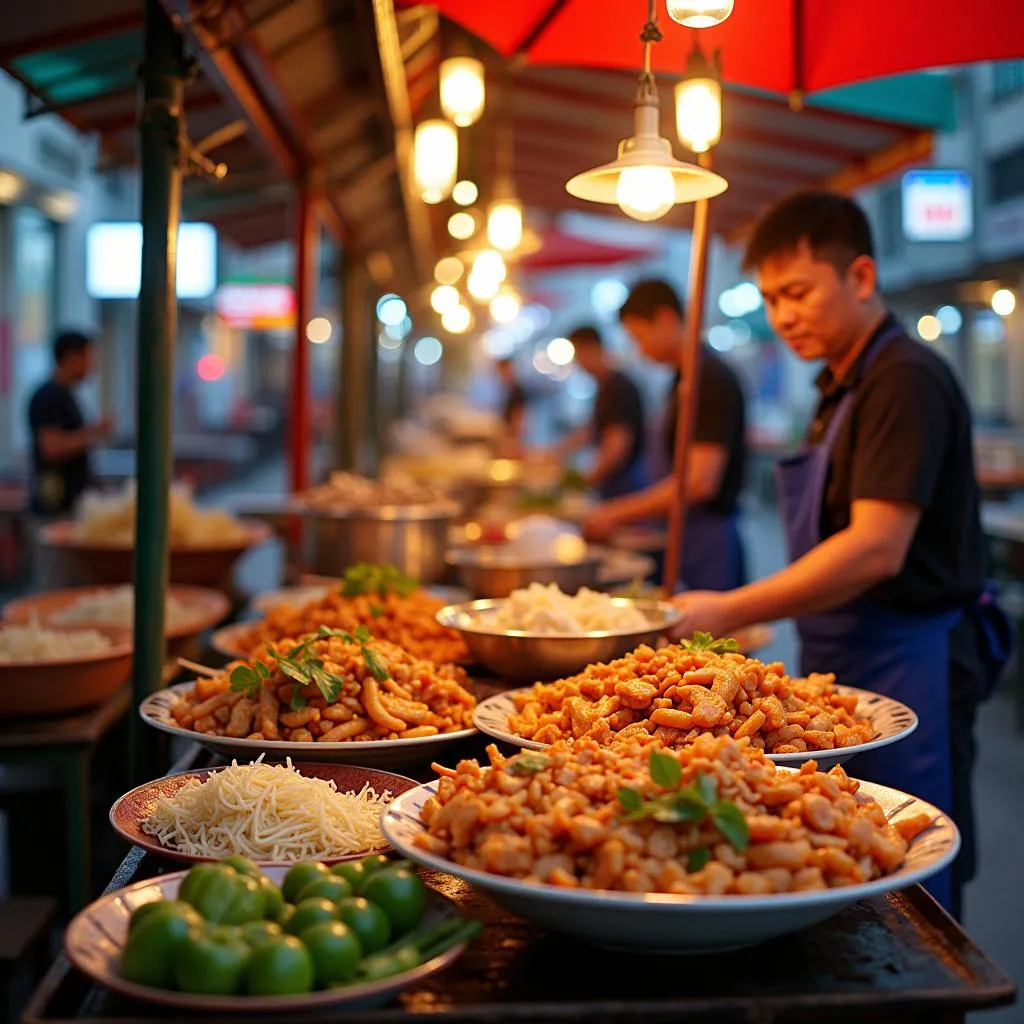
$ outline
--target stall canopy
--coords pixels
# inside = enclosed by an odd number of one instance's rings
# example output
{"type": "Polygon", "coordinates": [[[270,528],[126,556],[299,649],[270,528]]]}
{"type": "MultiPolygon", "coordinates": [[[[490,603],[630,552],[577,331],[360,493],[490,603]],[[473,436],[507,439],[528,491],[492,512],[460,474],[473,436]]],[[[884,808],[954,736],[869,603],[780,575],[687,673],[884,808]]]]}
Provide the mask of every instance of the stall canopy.
{"type": "MultiPolygon", "coordinates": [[[[962,0],[889,0],[872,3],[861,0],[737,0],[734,14],[720,26],[700,31],[705,48],[722,48],[727,82],[787,94],[795,91],[809,93],[839,85],[920,68],[1019,57],[1024,26],[1024,5],[1018,0],[989,0],[973,8],[962,0]]],[[[505,3],[476,0],[437,0],[440,13],[491,44],[502,57],[528,60],[532,65],[587,65],[606,68],[634,68],[638,62],[638,33],[647,13],[644,0],[517,0],[505,3]]],[[[654,71],[679,75],[692,45],[692,33],[680,27],[666,33],[653,54],[654,71]]]]}
{"type": "Polygon", "coordinates": [[[652,248],[630,247],[601,243],[563,232],[556,227],[550,227],[540,231],[540,246],[537,251],[519,259],[517,265],[524,271],[533,272],[554,271],[579,267],[609,266],[653,256],[657,250],[652,248]]]}

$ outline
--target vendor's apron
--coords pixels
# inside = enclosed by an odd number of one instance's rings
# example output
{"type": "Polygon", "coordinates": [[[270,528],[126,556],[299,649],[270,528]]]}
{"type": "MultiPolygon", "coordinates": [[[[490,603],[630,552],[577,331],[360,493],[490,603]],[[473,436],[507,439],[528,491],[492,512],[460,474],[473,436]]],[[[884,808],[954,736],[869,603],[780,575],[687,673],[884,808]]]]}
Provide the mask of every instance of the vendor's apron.
{"type": "Polygon", "coordinates": [[[599,494],[602,500],[610,500],[638,492],[648,486],[649,480],[643,458],[634,459],[608,476],[597,488],[599,494]]]}
{"type": "MultiPolygon", "coordinates": [[[[885,748],[856,756],[849,766],[852,776],[893,787],[922,798],[950,814],[952,797],[951,787],[949,717],[949,632],[963,614],[962,610],[936,615],[911,615],[886,607],[864,596],[827,612],[799,618],[796,624],[801,643],[801,673],[834,672],[840,684],[876,691],[908,704],[919,717],[918,729],[907,738],[885,748]]],[[[851,390],[842,399],[821,442],[777,466],[777,485],[791,562],[800,558],[821,542],[820,523],[831,453],[840,429],[851,409],[854,394],[851,390]]],[[[928,882],[928,890],[948,909],[951,901],[951,875],[948,869],[928,882]]],[[[894,326],[878,339],[867,354],[865,366],[870,365],[890,341],[904,333],[894,326]]]]}
{"type": "Polygon", "coordinates": [[[737,513],[722,514],[698,504],[687,510],[681,570],[683,588],[694,590],[726,591],[738,588],[746,582],[744,555],[737,513]]]}

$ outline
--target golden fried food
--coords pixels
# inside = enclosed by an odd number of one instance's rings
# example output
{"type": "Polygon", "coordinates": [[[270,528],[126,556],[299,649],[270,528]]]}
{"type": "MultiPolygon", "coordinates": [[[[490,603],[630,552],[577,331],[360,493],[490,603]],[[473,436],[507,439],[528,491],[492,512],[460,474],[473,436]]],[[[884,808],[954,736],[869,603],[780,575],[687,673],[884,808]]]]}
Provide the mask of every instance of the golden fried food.
{"type": "Polygon", "coordinates": [[[778,768],[745,740],[702,734],[689,746],[671,751],[650,737],[598,737],[554,744],[542,753],[526,752],[507,759],[489,746],[490,770],[473,761],[461,761],[455,770],[442,769],[437,793],[421,810],[426,830],[413,840],[419,847],[465,867],[532,882],[579,888],[696,895],[752,895],[815,890],[866,882],[898,871],[904,861],[909,841],[888,824],[882,807],[858,790],[860,785],[837,766],[825,774],[810,760],[797,772],[778,768]]]}
{"type": "Polygon", "coordinates": [[[191,690],[171,708],[171,715],[182,728],[213,735],[262,740],[353,742],[423,737],[470,728],[475,701],[465,671],[453,665],[439,665],[417,658],[391,642],[373,640],[363,642],[332,636],[307,636],[262,648],[254,660],[234,664],[216,677],[198,679],[191,690]],[[309,678],[307,683],[296,682],[295,674],[309,678]]]}
{"type": "Polygon", "coordinates": [[[517,713],[509,716],[508,727],[513,734],[542,743],[587,736],[605,722],[613,733],[652,735],[670,747],[685,745],[704,733],[750,740],[751,746],[772,753],[792,753],[834,749],[869,742],[873,734],[871,723],[856,714],[857,697],[837,692],[833,675],[813,675],[805,679],[788,677],[780,663],[766,664],[739,654],[689,650],[675,644],[656,651],[646,645],[611,663],[592,665],[575,676],[531,688],[515,695],[517,713]]]}
{"type": "Polygon", "coordinates": [[[440,664],[467,660],[470,653],[458,632],[438,624],[435,616],[445,603],[418,588],[406,596],[394,593],[384,595],[370,594],[346,597],[337,592],[328,593],[300,607],[278,606],[249,629],[239,633],[237,640],[242,651],[249,655],[263,643],[277,643],[284,639],[316,631],[321,626],[353,631],[364,625],[375,637],[398,645],[414,656],[440,664]]]}

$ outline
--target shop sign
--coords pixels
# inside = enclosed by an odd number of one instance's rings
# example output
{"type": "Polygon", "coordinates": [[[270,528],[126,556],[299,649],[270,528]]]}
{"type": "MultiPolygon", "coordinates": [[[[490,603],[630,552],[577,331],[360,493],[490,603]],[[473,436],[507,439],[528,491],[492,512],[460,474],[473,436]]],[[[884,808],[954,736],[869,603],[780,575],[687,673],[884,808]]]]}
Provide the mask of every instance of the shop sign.
{"type": "Polygon", "coordinates": [[[902,183],[903,234],[910,242],[954,242],[969,239],[973,231],[973,200],[971,175],[964,171],[926,169],[910,171],[903,175],[902,183]]]}
{"type": "Polygon", "coordinates": [[[231,327],[269,330],[293,328],[295,324],[296,304],[294,290],[288,284],[269,282],[228,282],[219,287],[215,295],[215,308],[219,317],[231,327]]]}

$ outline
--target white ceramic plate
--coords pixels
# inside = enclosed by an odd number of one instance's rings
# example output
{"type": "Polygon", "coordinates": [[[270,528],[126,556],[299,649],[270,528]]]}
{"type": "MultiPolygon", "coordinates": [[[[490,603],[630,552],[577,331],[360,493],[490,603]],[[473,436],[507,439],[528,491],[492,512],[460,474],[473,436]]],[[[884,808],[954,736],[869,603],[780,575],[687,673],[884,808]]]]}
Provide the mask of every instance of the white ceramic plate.
{"type": "Polygon", "coordinates": [[[305,761],[349,764],[363,767],[391,769],[431,761],[446,747],[477,732],[472,728],[427,737],[391,740],[330,742],[300,742],[241,739],[203,734],[179,727],[169,712],[176,701],[190,690],[193,684],[186,682],[154,692],[142,702],[139,709],[140,716],[148,725],[172,735],[192,741],[226,758],[237,758],[240,762],[249,763],[265,752],[270,760],[283,760],[288,755],[294,762],[305,761]]]}
{"type": "MultiPolygon", "coordinates": [[[[466,948],[465,944],[456,946],[430,961],[400,975],[374,982],[291,996],[210,996],[152,988],[125,981],[120,974],[120,958],[132,911],[139,906],[161,899],[175,899],[186,871],[142,881],[103,896],[88,906],[73,919],[65,934],[65,950],[74,966],[97,983],[122,995],[142,1001],[204,1013],[267,1014],[307,1011],[329,1007],[370,1008],[385,1004],[399,991],[449,966],[466,948]]],[[[425,918],[428,923],[455,913],[454,903],[432,891],[425,918]]],[[[264,873],[280,885],[287,868],[267,868],[264,873]]]]}
{"type": "Polygon", "coordinates": [[[899,791],[864,782],[861,789],[881,804],[892,822],[924,812],[938,820],[911,844],[904,866],[894,874],[873,882],[813,892],[775,894],[770,896],[683,896],[565,888],[543,883],[530,883],[467,868],[418,848],[413,842],[416,835],[426,831],[419,817],[423,805],[436,791],[437,782],[412,789],[393,802],[382,814],[382,831],[397,851],[420,864],[458,876],[507,909],[542,926],[604,946],[650,952],[706,952],[744,947],[818,923],[863,899],[921,882],[951,863],[960,847],[960,836],[954,824],[931,805],[899,791]]]}
{"type": "Polygon", "coordinates": [[[233,660],[248,659],[248,654],[240,647],[239,638],[253,627],[253,620],[229,625],[213,631],[210,638],[210,645],[213,650],[225,657],[233,660]]]}
{"type": "MultiPolygon", "coordinates": [[[[918,727],[917,715],[907,706],[895,700],[873,692],[849,687],[836,686],[837,692],[858,695],[857,713],[871,720],[874,738],[867,743],[829,750],[765,755],[778,765],[799,765],[813,758],[825,772],[834,765],[843,764],[858,754],[881,748],[906,738],[918,727]]],[[[515,746],[533,750],[543,749],[548,745],[514,735],[509,729],[508,720],[516,711],[514,695],[528,691],[524,688],[498,693],[478,704],[474,711],[473,720],[477,729],[493,738],[515,746]]]]}

